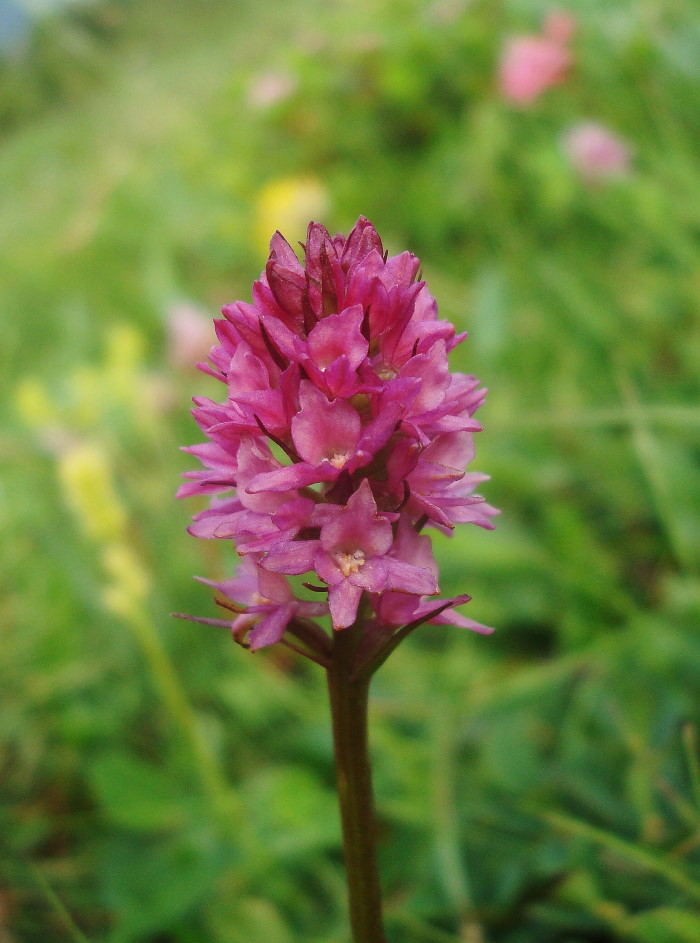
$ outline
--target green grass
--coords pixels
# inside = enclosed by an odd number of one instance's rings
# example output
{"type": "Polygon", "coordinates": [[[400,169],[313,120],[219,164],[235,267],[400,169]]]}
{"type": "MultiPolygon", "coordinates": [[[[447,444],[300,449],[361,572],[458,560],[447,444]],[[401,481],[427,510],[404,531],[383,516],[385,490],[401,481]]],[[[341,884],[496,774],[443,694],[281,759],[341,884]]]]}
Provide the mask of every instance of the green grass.
{"type": "Polygon", "coordinates": [[[315,177],[328,191],[328,228],[345,231],[360,213],[372,218],[391,250],[417,252],[442,313],[470,332],[453,365],[478,374],[490,389],[475,466],[493,476],[483,491],[503,512],[493,533],[471,530],[436,541],[443,593],[470,592],[470,616],[497,626],[491,639],[434,626],[415,633],[382,668],[373,686],[372,730],[387,921],[390,943],[684,943],[700,939],[699,620],[700,290],[700,99],[695,2],[580,4],[574,75],[525,113],[499,101],[492,76],[504,35],[537,27],[544,4],[521,1],[462,4],[367,0],[359,4],[170,2],[114,3],[46,23],[25,57],[0,70],[2,212],[0,385],[7,416],[0,433],[2,557],[0,707],[0,936],[28,943],[56,940],[114,943],[345,943],[347,930],[327,709],[322,674],[277,651],[248,656],[215,630],[169,619],[170,611],[213,615],[209,593],[190,576],[231,572],[234,553],[184,533],[195,503],[174,502],[179,473],[190,465],[177,446],[200,439],[187,407],[193,392],[213,392],[209,379],[173,369],[167,358],[166,312],[183,297],[215,314],[221,303],[247,297],[265,257],[258,238],[262,191],[279,178],[315,177]],[[625,180],[587,188],[568,167],[557,142],[568,126],[585,117],[606,122],[634,148],[634,170],[625,180]],[[79,441],[93,444],[106,460],[123,520],[110,536],[88,533],[100,500],[72,509],[59,479],[60,454],[79,441]],[[251,84],[270,70],[292,77],[290,97],[262,109],[251,103],[251,84]]]}

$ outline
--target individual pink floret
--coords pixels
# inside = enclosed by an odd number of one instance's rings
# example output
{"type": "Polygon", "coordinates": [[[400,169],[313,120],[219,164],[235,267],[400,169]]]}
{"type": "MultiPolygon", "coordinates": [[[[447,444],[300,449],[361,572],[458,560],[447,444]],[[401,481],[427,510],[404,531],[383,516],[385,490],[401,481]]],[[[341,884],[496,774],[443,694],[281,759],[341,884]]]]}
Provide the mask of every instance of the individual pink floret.
{"type": "Polygon", "coordinates": [[[217,589],[223,596],[245,606],[247,610],[235,618],[231,624],[232,633],[237,640],[242,642],[247,636],[249,646],[253,651],[278,642],[282,637],[286,628],[293,619],[323,616],[327,611],[327,604],[300,601],[294,596],[287,580],[278,574],[260,568],[252,557],[243,557],[234,577],[224,582],[203,581],[217,589]]]}
{"type": "MultiPolygon", "coordinates": [[[[449,624],[475,631],[481,634],[490,634],[494,629],[469,619],[454,611],[454,607],[467,603],[471,597],[466,594],[448,599],[437,599],[390,591],[382,593],[375,603],[376,612],[380,624],[398,627],[424,618],[427,622],[437,624],[449,624]]],[[[406,519],[399,520],[397,537],[392,548],[392,555],[408,564],[428,570],[437,578],[438,568],[433,556],[430,538],[426,535],[419,535],[406,519]]]]}
{"type": "Polygon", "coordinates": [[[387,555],[393,543],[392,525],[386,517],[377,513],[377,507],[366,478],[348,501],[347,506],[337,510],[332,518],[321,528],[319,549],[314,560],[316,572],[329,587],[329,604],[334,628],[345,628],[354,622],[362,592],[381,593],[386,589],[422,595],[438,593],[437,579],[430,570],[407,563],[387,555]]]}

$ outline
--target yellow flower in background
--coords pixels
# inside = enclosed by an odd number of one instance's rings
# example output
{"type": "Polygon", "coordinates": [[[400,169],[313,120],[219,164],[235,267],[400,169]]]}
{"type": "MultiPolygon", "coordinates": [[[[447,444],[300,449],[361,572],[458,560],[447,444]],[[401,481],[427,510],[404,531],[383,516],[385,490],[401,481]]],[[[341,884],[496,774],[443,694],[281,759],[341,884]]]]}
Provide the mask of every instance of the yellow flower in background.
{"type": "Polygon", "coordinates": [[[20,416],[50,451],[60,454],[74,439],[96,434],[101,438],[113,428],[116,419],[134,429],[150,433],[159,417],[166,395],[157,399],[149,394],[159,377],[145,367],[146,338],[134,325],[119,323],[109,327],[104,336],[104,352],[100,362],[79,364],[49,389],[48,385],[34,377],[24,378],[15,389],[15,402],[20,416]]]}
{"type": "Polygon", "coordinates": [[[115,542],[104,547],[101,554],[101,562],[109,581],[102,591],[102,598],[105,605],[111,612],[123,618],[133,618],[134,614],[139,612],[149,590],[149,578],[140,559],[129,545],[123,542],[115,542]]]}
{"type": "Polygon", "coordinates": [[[25,424],[34,429],[48,428],[59,423],[60,415],[45,386],[36,377],[28,377],[21,380],[15,391],[15,401],[19,416],[25,424]]]}
{"type": "Polygon", "coordinates": [[[108,455],[96,442],[84,442],[72,446],[59,455],[57,470],[65,501],[83,532],[97,547],[102,568],[108,581],[102,589],[102,599],[107,608],[120,617],[132,620],[140,617],[141,608],[149,590],[149,577],[138,555],[128,542],[127,512],[116,491],[108,455]]]}
{"type": "Polygon", "coordinates": [[[145,367],[146,338],[131,324],[120,323],[109,327],[104,334],[104,354],[98,363],[78,364],[52,388],[37,378],[24,378],[15,389],[15,402],[20,416],[35,433],[39,442],[55,457],[57,477],[65,504],[72,514],[79,529],[97,554],[105,580],[102,590],[102,601],[109,610],[133,624],[143,633],[146,618],[144,606],[150,583],[148,572],[131,542],[128,506],[118,493],[113,467],[121,428],[151,432],[158,415],[160,401],[144,394],[152,389],[154,376],[145,367]],[[145,399],[153,408],[143,408],[145,399]]]}
{"type": "Polygon", "coordinates": [[[316,177],[285,177],[270,181],[260,190],[257,201],[255,220],[255,243],[262,256],[268,257],[270,234],[278,230],[284,233],[291,245],[304,240],[309,220],[322,221],[330,209],[330,196],[327,189],[316,177]]]}
{"type": "Polygon", "coordinates": [[[130,403],[138,393],[134,388],[134,380],[139,378],[143,373],[146,344],[145,336],[131,324],[119,323],[110,327],[106,335],[105,368],[106,380],[115,400],[130,403]]]}
{"type": "Polygon", "coordinates": [[[115,490],[109,459],[105,451],[98,444],[87,442],[75,445],[67,449],[58,457],[58,476],[66,502],[74,514],[82,530],[89,538],[102,542],[118,541],[123,538],[126,525],[126,512],[115,490]]]}

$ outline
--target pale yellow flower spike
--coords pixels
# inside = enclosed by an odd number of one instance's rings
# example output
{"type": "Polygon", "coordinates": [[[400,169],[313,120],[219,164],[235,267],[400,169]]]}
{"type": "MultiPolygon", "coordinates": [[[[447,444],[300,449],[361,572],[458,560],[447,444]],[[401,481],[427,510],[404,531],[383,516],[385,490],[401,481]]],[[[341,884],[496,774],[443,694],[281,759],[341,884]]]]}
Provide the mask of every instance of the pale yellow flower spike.
{"type": "Polygon", "coordinates": [[[58,458],[58,475],[65,499],[83,531],[89,538],[106,543],[122,540],[126,527],[126,512],[115,490],[108,458],[104,450],[94,443],[82,443],[68,449],[58,458]]]}
{"type": "Polygon", "coordinates": [[[45,386],[36,377],[29,377],[22,380],[15,389],[15,401],[19,416],[25,424],[35,430],[42,430],[58,423],[60,419],[59,413],[51,399],[45,386]]]}
{"type": "Polygon", "coordinates": [[[144,567],[130,546],[123,542],[106,545],[101,556],[104,569],[110,579],[109,585],[104,588],[102,595],[105,605],[115,614],[125,618],[133,618],[134,613],[138,612],[148,593],[149,583],[144,567]]]}

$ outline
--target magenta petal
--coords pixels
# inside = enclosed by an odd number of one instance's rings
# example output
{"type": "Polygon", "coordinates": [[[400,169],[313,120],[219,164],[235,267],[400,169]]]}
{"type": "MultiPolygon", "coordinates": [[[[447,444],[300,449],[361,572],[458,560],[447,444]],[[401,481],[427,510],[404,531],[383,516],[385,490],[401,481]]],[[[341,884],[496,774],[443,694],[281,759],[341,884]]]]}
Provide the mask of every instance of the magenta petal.
{"type": "Polygon", "coordinates": [[[346,580],[342,581],[329,589],[329,605],[334,629],[344,629],[353,624],[357,616],[357,612],[363,589],[353,585],[346,580]]]}
{"type": "Polygon", "coordinates": [[[364,313],[362,305],[357,304],[337,314],[331,315],[316,324],[308,338],[308,346],[310,355],[318,367],[323,370],[339,357],[345,354],[351,367],[355,370],[367,355],[369,344],[361,332],[364,313]]]}
{"type": "Polygon", "coordinates": [[[365,217],[360,217],[348,236],[341,257],[341,265],[346,272],[352,267],[363,261],[368,254],[373,251],[381,257],[383,250],[381,240],[374,227],[365,217]]]}
{"type": "Polygon", "coordinates": [[[327,615],[329,611],[329,608],[327,602],[319,602],[319,603],[304,601],[300,601],[297,605],[297,612],[299,616],[309,618],[315,618],[327,615]]]}
{"type": "Polygon", "coordinates": [[[419,595],[436,595],[439,591],[435,576],[428,570],[387,556],[386,561],[387,574],[386,581],[387,589],[419,595]]]}
{"type": "Polygon", "coordinates": [[[385,588],[387,576],[387,560],[383,558],[377,558],[365,560],[364,564],[354,573],[348,577],[349,581],[354,585],[358,586],[370,592],[382,592],[385,588]]]}
{"type": "Polygon", "coordinates": [[[348,398],[356,392],[359,384],[357,372],[351,365],[347,357],[342,355],[331,363],[322,374],[322,384],[332,398],[341,397],[348,398]]]}
{"type": "Polygon", "coordinates": [[[269,372],[264,364],[253,352],[247,344],[241,343],[236,350],[227,367],[227,379],[230,392],[235,396],[240,392],[248,390],[267,390],[270,385],[269,372]]]}
{"type": "Polygon", "coordinates": [[[437,624],[446,624],[474,631],[480,634],[489,635],[494,632],[493,627],[488,626],[467,618],[449,608],[431,621],[437,624]]]}
{"type": "Polygon", "coordinates": [[[331,555],[320,548],[315,555],[313,567],[321,580],[330,586],[334,586],[340,582],[345,578],[331,555]]]}
{"type": "Polygon", "coordinates": [[[272,237],[270,257],[266,267],[266,275],[269,287],[277,303],[283,311],[291,317],[293,322],[301,324],[303,319],[303,301],[306,290],[306,282],[305,273],[293,250],[279,232],[272,237]]]}
{"type": "Polygon", "coordinates": [[[307,541],[301,540],[289,542],[283,547],[271,551],[265,555],[261,563],[264,568],[288,575],[300,575],[313,569],[314,558],[319,542],[315,540],[307,541]]]}
{"type": "Polygon", "coordinates": [[[442,603],[449,602],[449,607],[445,609],[436,616],[428,620],[430,624],[447,624],[466,629],[487,635],[493,633],[493,628],[469,619],[454,611],[454,607],[462,605],[470,601],[471,597],[466,594],[446,600],[423,600],[413,613],[413,618],[419,618],[422,614],[426,616],[442,603]]]}
{"type": "Polygon", "coordinates": [[[238,454],[238,461],[239,465],[237,478],[238,496],[244,506],[250,510],[262,513],[271,513],[283,503],[296,495],[285,496],[284,493],[275,493],[267,492],[260,495],[252,495],[246,490],[249,483],[258,475],[278,469],[280,465],[273,457],[266,445],[249,436],[242,439],[238,454]]]}
{"type": "Polygon", "coordinates": [[[347,553],[359,550],[367,557],[381,556],[389,550],[392,542],[392,530],[388,519],[378,516],[376,505],[368,481],[364,478],[359,488],[348,500],[347,507],[340,510],[321,529],[321,545],[325,551],[347,553]]]}
{"type": "Polygon", "coordinates": [[[448,367],[445,342],[441,340],[434,345],[429,354],[415,356],[403,367],[400,374],[401,378],[415,377],[421,379],[421,386],[417,397],[412,406],[412,411],[414,415],[433,409],[439,405],[445,397],[445,393],[451,382],[448,367]]]}
{"type": "Polygon", "coordinates": [[[212,539],[223,536],[230,536],[224,529],[222,534],[223,521],[220,515],[202,517],[194,521],[187,529],[188,533],[195,537],[205,539],[212,539]]]}
{"type": "Polygon", "coordinates": [[[306,380],[300,384],[300,396],[301,410],[292,420],[291,427],[294,444],[301,457],[312,465],[317,465],[326,459],[341,469],[355,452],[360,433],[361,423],[359,415],[352,405],[341,400],[329,402],[323,394],[306,380]]]}
{"type": "Polygon", "coordinates": [[[375,609],[380,625],[395,627],[407,624],[412,621],[421,598],[404,593],[388,591],[381,594],[375,601],[375,609]]]}
{"type": "Polygon", "coordinates": [[[227,580],[219,582],[198,578],[200,582],[213,587],[229,599],[237,603],[248,606],[253,604],[259,589],[258,577],[260,572],[253,558],[243,558],[238,565],[234,576],[227,580]]]}
{"type": "Polygon", "coordinates": [[[290,602],[294,597],[288,581],[284,576],[278,573],[259,567],[257,575],[260,596],[274,604],[281,605],[290,602]]]}
{"type": "Polygon", "coordinates": [[[337,476],[339,471],[327,462],[318,467],[304,463],[281,467],[273,471],[260,474],[253,478],[246,489],[247,494],[256,494],[266,492],[285,492],[304,487],[313,483],[333,481],[337,476]]]}
{"type": "Polygon", "coordinates": [[[403,410],[398,403],[390,403],[381,413],[368,423],[363,430],[357,446],[357,455],[349,464],[349,469],[352,471],[364,465],[386,445],[394,432],[396,425],[403,410]]]}
{"type": "Polygon", "coordinates": [[[260,327],[264,332],[275,351],[284,359],[292,361],[295,356],[296,345],[297,341],[297,335],[285,325],[286,324],[277,318],[266,316],[260,316],[260,327]]]}
{"type": "Polygon", "coordinates": [[[278,607],[273,607],[265,617],[259,621],[249,635],[250,647],[252,651],[274,644],[281,639],[288,624],[295,612],[295,603],[291,602],[278,607]]]}

